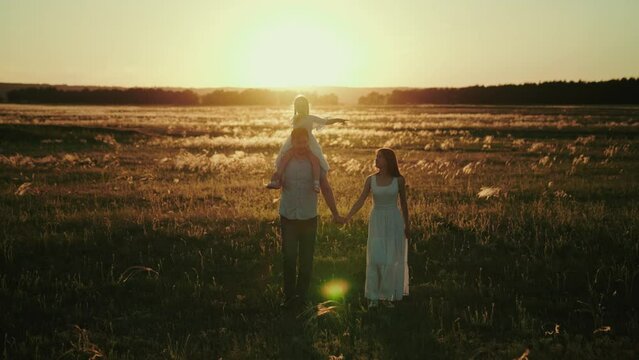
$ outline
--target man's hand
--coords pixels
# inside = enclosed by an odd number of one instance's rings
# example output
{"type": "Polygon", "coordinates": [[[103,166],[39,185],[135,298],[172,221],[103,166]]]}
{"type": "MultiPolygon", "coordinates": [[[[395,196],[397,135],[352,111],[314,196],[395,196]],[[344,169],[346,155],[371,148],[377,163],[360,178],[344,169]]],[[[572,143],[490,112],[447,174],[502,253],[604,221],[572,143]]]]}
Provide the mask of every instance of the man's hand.
{"type": "Polygon", "coordinates": [[[345,217],[341,217],[341,221],[340,224],[342,225],[346,225],[351,219],[351,218],[347,216],[345,217]]]}

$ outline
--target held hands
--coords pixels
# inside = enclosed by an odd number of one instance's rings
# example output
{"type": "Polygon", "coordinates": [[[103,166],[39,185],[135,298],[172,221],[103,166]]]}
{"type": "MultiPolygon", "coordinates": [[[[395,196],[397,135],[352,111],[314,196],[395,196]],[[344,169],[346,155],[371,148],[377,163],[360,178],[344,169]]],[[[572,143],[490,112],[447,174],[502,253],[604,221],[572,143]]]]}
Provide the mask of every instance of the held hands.
{"type": "Polygon", "coordinates": [[[333,216],[333,220],[336,224],[343,225],[347,224],[350,220],[350,217],[347,216],[345,217],[338,214],[334,214],[333,216]]]}
{"type": "Polygon", "coordinates": [[[337,213],[335,214],[333,214],[333,221],[338,224],[342,225],[346,223],[346,219],[342,216],[337,213]]]}
{"type": "Polygon", "coordinates": [[[349,221],[350,223],[351,217],[352,216],[345,216],[347,217],[342,217],[342,221],[338,223],[341,225],[346,225],[349,221]]]}

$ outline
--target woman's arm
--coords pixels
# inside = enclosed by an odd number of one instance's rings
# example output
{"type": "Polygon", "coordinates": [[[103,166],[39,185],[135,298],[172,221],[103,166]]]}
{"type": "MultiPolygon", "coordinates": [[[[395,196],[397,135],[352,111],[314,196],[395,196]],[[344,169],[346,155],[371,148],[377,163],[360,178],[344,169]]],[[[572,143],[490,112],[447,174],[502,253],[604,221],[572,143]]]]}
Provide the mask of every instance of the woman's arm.
{"type": "Polygon", "coordinates": [[[346,221],[350,221],[351,218],[360,210],[369,194],[371,185],[371,176],[369,176],[366,180],[362,191],[358,199],[353,205],[351,209],[346,217],[346,221]]]}
{"type": "Polygon", "coordinates": [[[406,238],[409,238],[409,233],[410,229],[409,225],[409,215],[407,201],[406,190],[405,177],[398,177],[399,187],[400,203],[403,220],[404,218],[405,234],[406,238]]]}

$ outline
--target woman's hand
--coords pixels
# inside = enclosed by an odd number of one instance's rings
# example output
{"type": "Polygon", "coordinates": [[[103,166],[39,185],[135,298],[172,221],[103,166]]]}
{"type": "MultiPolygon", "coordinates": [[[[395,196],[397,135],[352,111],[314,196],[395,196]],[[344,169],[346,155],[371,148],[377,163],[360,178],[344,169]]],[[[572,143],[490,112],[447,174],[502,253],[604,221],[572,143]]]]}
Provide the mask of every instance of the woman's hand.
{"type": "Polygon", "coordinates": [[[334,214],[333,217],[333,221],[338,224],[342,225],[345,224],[346,221],[344,217],[338,214],[334,214]]]}
{"type": "Polygon", "coordinates": [[[341,225],[345,225],[349,222],[350,218],[348,216],[344,217],[340,216],[339,220],[336,220],[337,223],[341,225]]]}

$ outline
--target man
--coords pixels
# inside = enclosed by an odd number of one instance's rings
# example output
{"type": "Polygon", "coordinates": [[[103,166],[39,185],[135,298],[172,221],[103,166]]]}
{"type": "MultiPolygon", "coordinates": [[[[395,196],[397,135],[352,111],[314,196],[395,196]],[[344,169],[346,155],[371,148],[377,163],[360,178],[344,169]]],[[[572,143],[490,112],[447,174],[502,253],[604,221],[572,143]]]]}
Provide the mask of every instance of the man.
{"type": "MultiPolygon", "coordinates": [[[[283,183],[280,201],[280,211],[285,299],[280,307],[287,308],[303,304],[306,300],[306,295],[309,287],[311,275],[315,241],[317,232],[317,194],[314,190],[314,182],[311,163],[308,158],[307,154],[310,150],[308,145],[309,135],[305,128],[297,128],[292,131],[291,136],[293,156],[283,173],[283,183]]],[[[343,221],[337,210],[332,190],[326,178],[326,172],[322,170],[320,181],[321,191],[327,204],[333,215],[334,221],[339,222],[343,221]]]]}

